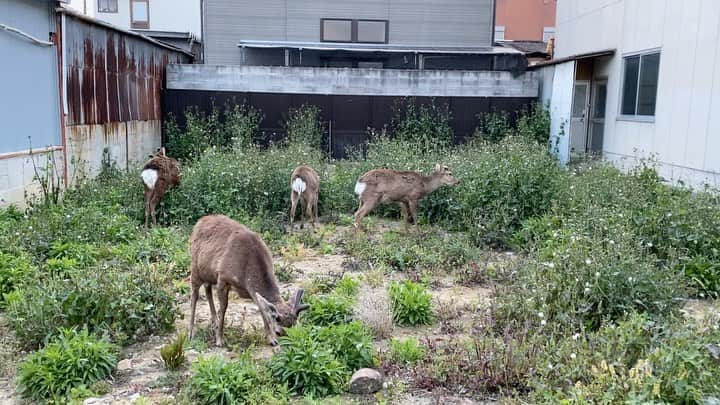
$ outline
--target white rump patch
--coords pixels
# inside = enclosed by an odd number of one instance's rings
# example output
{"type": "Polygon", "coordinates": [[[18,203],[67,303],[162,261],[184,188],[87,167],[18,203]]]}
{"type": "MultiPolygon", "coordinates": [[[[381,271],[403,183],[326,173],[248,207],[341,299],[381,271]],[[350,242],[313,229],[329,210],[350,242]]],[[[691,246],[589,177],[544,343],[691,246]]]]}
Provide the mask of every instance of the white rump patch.
{"type": "Polygon", "coordinates": [[[299,177],[298,177],[293,180],[291,188],[296,192],[300,194],[304,192],[306,190],[307,186],[305,182],[299,177]]]}
{"type": "Polygon", "coordinates": [[[359,196],[361,196],[363,192],[364,192],[366,188],[366,184],[358,181],[355,186],[355,190],[354,188],[355,193],[359,196]]]}
{"type": "Polygon", "coordinates": [[[142,171],[141,176],[143,182],[149,189],[153,189],[155,186],[156,182],[158,178],[158,174],[157,170],[153,169],[146,169],[142,171]]]}

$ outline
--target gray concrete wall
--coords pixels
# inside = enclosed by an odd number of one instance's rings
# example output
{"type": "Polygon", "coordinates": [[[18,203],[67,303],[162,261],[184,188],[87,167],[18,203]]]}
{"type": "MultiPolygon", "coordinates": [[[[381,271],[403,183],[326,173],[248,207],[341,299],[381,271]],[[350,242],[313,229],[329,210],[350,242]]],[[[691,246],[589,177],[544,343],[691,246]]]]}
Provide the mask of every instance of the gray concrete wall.
{"type": "Polygon", "coordinates": [[[204,40],[206,64],[243,64],[237,42],[244,40],[293,41],[320,42],[320,22],[321,18],[376,19],[389,21],[389,43],[411,47],[425,46],[482,47],[492,45],[494,0],[362,0],[323,0],[301,1],[267,0],[261,2],[253,0],[205,0],[204,40]]]}
{"type": "Polygon", "coordinates": [[[534,98],[538,96],[539,83],[535,73],[531,72],[515,77],[509,72],[469,71],[446,71],[383,69],[351,69],[247,66],[179,65],[169,65],[167,69],[167,88],[178,90],[204,90],[261,93],[342,95],[396,96],[463,97],[511,97],[534,98]]]}
{"type": "MultiPolygon", "coordinates": [[[[55,46],[43,46],[4,30],[0,30],[0,112],[0,154],[28,150],[31,145],[34,149],[61,145],[60,131],[59,90],[55,46]]],[[[52,11],[52,2],[33,0],[0,0],[0,23],[19,29],[43,41],[49,41],[49,33],[55,31],[55,22],[52,11]]]]}

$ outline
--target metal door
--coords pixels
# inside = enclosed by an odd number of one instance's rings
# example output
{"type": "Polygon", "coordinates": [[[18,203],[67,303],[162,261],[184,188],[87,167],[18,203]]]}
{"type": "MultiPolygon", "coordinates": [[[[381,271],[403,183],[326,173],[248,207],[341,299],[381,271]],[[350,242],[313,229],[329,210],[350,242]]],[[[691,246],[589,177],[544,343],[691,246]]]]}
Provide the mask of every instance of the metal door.
{"type": "Polygon", "coordinates": [[[605,120],[607,91],[607,80],[593,82],[593,86],[589,132],[589,136],[587,148],[591,153],[602,153],[605,120]]]}
{"type": "Polygon", "coordinates": [[[588,81],[576,81],[574,85],[570,126],[570,156],[584,154],[586,150],[588,126],[588,122],[587,118],[588,114],[590,95],[590,85],[588,81]]]}

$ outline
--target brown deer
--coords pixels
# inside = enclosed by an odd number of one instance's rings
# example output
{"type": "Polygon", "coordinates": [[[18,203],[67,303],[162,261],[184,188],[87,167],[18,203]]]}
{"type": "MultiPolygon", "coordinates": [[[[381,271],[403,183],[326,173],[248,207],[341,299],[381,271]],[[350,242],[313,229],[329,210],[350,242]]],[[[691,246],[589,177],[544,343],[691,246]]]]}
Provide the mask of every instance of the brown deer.
{"type": "Polygon", "coordinates": [[[177,160],[166,156],[165,147],[161,147],[153,154],[149,155],[149,159],[142,168],[141,177],[145,192],[145,225],[147,228],[149,218],[151,215],[153,226],[157,225],[155,210],[156,205],[160,202],[169,188],[178,185],[180,181],[180,168],[177,160]]]}
{"type": "Polygon", "coordinates": [[[360,177],[355,186],[355,193],[359,195],[360,205],[354,216],[355,233],[359,231],[362,219],[378,205],[390,202],[397,202],[400,206],[404,222],[405,231],[408,231],[408,212],[417,230],[417,211],[418,201],[443,185],[454,185],[460,182],[452,174],[451,170],[446,166],[436,164],[432,174],[426,175],[412,171],[398,171],[386,169],[377,169],[369,171],[360,177]]]}
{"type": "Polygon", "coordinates": [[[210,215],[202,218],[197,222],[189,239],[189,246],[191,257],[190,281],[191,285],[191,311],[189,325],[189,337],[193,336],[196,305],[200,287],[204,286],[210,310],[212,324],[215,329],[217,347],[224,345],[224,319],[228,303],[229,290],[233,289],[240,297],[252,299],[259,309],[264,325],[267,342],[271,345],[277,345],[277,336],[284,335],[284,328],[295,324],[301,311],[308,309],[310,305],[302,303],[303,289],[298,290],[294,298],[288,304],[282,299],[274,271],[270,250],[258,235],[239,223],[223,215],[210,215]],[[212,286],[216,286],[220,308],[216,314],[212,293],[212,286]]]}
{"type": "Polygon", "coordinates": [[[291,229],[295,218],[296,208],[299,202],[301,202],[301,218],[303,221],[301,228],[303,227],[306,217],[309,217],[314,227],[318,214],[318,208],[317,210],[319,191],[319,177],[316,171],[312,167],[302,165],[295,168],[291,175],[290,188],[291,186],[291,202],[290,221],[291,229]]]}

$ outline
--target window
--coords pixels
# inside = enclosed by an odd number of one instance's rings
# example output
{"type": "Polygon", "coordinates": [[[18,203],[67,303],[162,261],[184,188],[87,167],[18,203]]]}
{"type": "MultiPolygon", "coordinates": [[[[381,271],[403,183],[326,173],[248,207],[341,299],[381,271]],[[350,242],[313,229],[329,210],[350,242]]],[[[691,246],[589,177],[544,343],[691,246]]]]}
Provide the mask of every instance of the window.
{"type": "Polygon", "coordinates": [[[496,26],[495,29],[495,40],[498,41],[504,41],[505,39],[505,27],[503,26],[496,26]]]}
{"type": "Polygon", "coordinates": [[[548,42],[551,38],[555,36],[555,27],[544,27],[543,32],[543,36],[542,38],[543,42],[548,42]]]}
{"type": "Polygon", "coordinates": [[[387,27],[388,21],[357,20],[357,42],[366,43],[387,43],[387,27]]]}
{"type": "Polygon", "coordinates": [[[117,13],[118,11],[118,0],[98,0],[98,12],[105,13],[117,13]]]}
{"type": "Polygon", "coordinates": [[[372,43],[388,43],[388,21],[384,20],[361,20],[339,19],[321,19],[321,41],[326,42],[349,42],[372,43]]]}
{"type": "Polygon", "coordinates": [[[321,24],[322,30],[321,36],[323,41],[332,42],[352,42],[352,30],[353,20],[327,19],[323,19],[321,24]]]}
{"type": "Polygon", "coordinates": [[[659,72],[660,52],[641,55],[635,55],[624,58],[624,68],[621,109],[621,115],[630,116],[655,116],[655,110],[659,72]]]}
{"type": "Polygon", "coordinates": [[[149,29],[149,0],[131,0],[131,28],[144,29],[149,29]]]}

